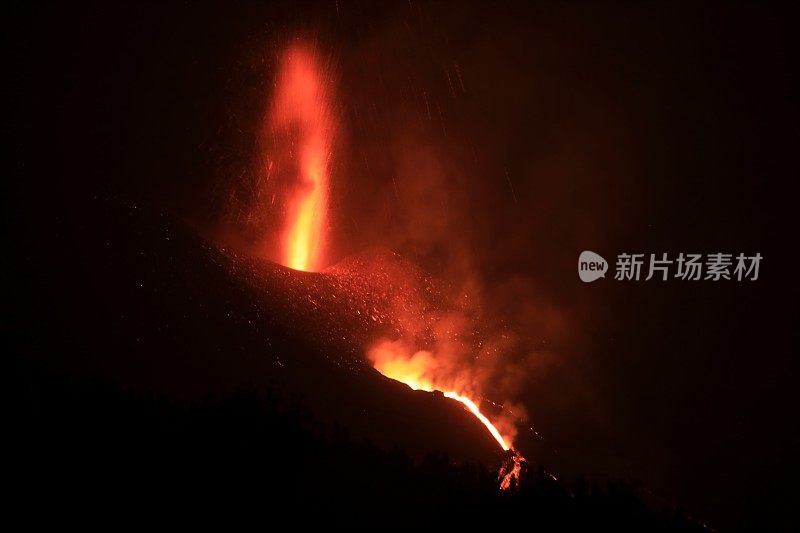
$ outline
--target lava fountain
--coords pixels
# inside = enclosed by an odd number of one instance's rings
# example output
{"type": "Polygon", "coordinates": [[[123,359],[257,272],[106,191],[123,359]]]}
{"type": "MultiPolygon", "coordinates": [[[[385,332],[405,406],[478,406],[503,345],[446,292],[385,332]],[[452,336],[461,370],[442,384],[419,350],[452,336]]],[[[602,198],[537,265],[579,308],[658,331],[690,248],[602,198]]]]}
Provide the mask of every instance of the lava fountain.
{"type": "MultiPolygon", "coordinates": [[[[330,77],[313,48],[302,44],[293,44],[285,51],[280,59],[275,91],[267,118],[266,134],[274,137],[283,136],[287,139],[281,155],[290,159],[292,174],[286,185],[284,230],[281,239],[281,262],[293,269],[307,271],[319,271],[323,265],[328,209],[329,168],[334,136],[336,132],[336,122],[331,104],[330,77]]],[[[267,157],[267,176],[272,170],[273,158],[267,157]]]]}

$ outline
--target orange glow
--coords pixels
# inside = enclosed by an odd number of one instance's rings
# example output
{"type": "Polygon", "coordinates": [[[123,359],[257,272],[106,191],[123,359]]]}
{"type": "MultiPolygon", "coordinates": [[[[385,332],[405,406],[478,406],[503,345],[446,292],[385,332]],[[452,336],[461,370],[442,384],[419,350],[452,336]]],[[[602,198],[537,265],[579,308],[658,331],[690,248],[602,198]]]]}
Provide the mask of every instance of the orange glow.
{"type": "Polygon", "coordinates": [[[486,427],[502,449],[507,451],[511,449],[510,439],[503,437],[496,427],[485,415],[481,413],[477,404],[465,394],[465,391],[447,390],[458,386],[459,378],[452,379],[444,378],[437,380],[435,375],[443,370],[429,351],[419,351],[410,356],[406,356],[400,352],[390,343],[380,343],[371,350],[369,355],[376,369],[385,376],[403,383],[415,390],[421,390],[429,392],[436,390],[442,391],[445,397],[453,399],[461,403],[486,427]],[[446,381],[452,382],[448,388],[446,381]]]}
{"type": "Polygon", "coordinates": [[[288,190],[286,215],[281,243],[281,258],[285,265],[298,270],[315,271],[322,269],[327,221],[327,212],[329,177],[329,164],[336,127],[329,92],[330,80],[321,62],[311,47],[295,43],[286,50],[281,59],[279,73],[268,119],[268,133],[288,135],[290,139],[284,153],[290,154],[293,186],[288,190]]]}

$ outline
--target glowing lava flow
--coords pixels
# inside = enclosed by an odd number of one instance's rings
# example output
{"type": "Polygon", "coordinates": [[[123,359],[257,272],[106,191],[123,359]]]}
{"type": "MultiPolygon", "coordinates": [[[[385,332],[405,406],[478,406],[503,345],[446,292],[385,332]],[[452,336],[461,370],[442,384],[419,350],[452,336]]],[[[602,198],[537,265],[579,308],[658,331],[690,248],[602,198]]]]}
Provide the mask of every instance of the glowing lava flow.
{"type": "Polygon", "coordinates": [[[442,390],[450,387],[443,387],[431,378],[441,370],[431,352],[419,351],[408,357],[398,352],[395,346],[390,342],[376,344],[369,353],[375,369],[385,376],[405,384],[415,390],[430,392],[440,389],[445,397],[456,400],[465,406],[487,429],[504,451],[510,452],[510,456],[499,472],[500,488],[504,490],[511,488],[512,480],[518,481],[521,471],[521,464],[525,461],[524,457],[512,447],[510,439],[505,438],[496,427],[479,409],[476,403],[468,397],[455,391],[442,390]]]}
{"type": "MultiPolygon", "coordinates": [[[[453,391],[442,391],[444,396],[455,400],[461,403],[477,418],[481,421],[501,447],[505,450],[511,449],[511,447],[502,436],[495,426],[489,420],[486,416],[481,413],[478,407],[472,400],[465,396],[460,395],[453,391]]],[[[382,373],[388,377],[404,383],[415,390],[421,390],[429,392],[436,390],[431,385],[422,385],[412,380],[405,380],[394,377],[385,373],[378,369],[382,373]]]]}
{"type": "Polygon", "coordinates": [[[292,154],[293,164],[296,174],[296,185],[289,195],[282,245],[282,263],[297,270],[314,271],[321,269],[326,227],[329,172],[329,163],[335,131],[335,126],[325,72],[319,59],[311,48],[296,43],[284,53],[268,120],[268,125],[272,132],[288,132],[292,139],[288,151],[292,154]]]}

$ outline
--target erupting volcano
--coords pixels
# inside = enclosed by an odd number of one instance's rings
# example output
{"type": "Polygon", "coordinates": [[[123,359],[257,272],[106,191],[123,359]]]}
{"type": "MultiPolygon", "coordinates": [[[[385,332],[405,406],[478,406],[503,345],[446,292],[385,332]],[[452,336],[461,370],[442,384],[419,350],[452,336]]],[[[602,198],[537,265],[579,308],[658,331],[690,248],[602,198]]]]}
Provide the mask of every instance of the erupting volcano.
{"type": "MultiPolygon", "coordinates": [[[[453,314],[459,314],[458,304],[448,299],[433,280],[416,267],[392,254],[372,256],[369,260],[346,261],[322,271],[326,241],[330,168],[337,123],[333,110],[331,76],[313,46],[295,43],[285,50],[278,64],[279,70],[265,122],[265,182],[274,190],[281,191],[280,203],[283,207],[282,227],[276,242],[280,251],[270,250],[267,255],[280,258],[280,262],[289,268],[309,272],[300,279],[293,274],[274,273],[266,283],[258,282],[261,287],[283,285],[291,300],[290,314],[311,316],[312,329],[335,330],[337,341],[354,338],[357,330],[362,334],[355,351],[363,362],[364,354],[377,371],[416,390],[442,393],[444,397],[457,401],[482,424],[507,457],[500,471],[500,487],[507,490],[519,476],[524,458],[511,446],[516,430],[508,420],[492,420],[480,408],[485,370],[472,362],[480,344],[469,346],[452,337],[452,329],[448,326],[453,314]],[[436,350],[443,342],[449,349],[436,350]],[[341,325],[357,323],[357,328],[341,325]]],[[[464,318],[457,327],[466,337],[475,336],[479,323],[464,318]]]]}

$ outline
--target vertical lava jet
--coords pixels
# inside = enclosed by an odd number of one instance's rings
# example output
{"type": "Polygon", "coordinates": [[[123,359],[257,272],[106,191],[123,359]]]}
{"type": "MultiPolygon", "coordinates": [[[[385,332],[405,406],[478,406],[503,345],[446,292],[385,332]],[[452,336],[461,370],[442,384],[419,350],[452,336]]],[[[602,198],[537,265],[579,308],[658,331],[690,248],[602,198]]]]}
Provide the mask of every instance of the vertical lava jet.
{"type": "MultiPolygon", "coordinates": [[[[281,248],[280,261],[291,268],[307,271],[317,271],[323,267],[328,210],[329,170],[333,141],[336,131],[336,123],[331,102],[330,76],[313,47],[300,43],[294,43],[285,50],[280,59],[274,95],[266,119],[265,132],[270,138],[271,151],[282,152],[279,157],[288,160],[288,170],[284,170],[286,204],[284,226],[280,241],[281,248]]],[[[276,158],[273,154],[266,158],[268,177],[273,170],[272,165],[276,158]]]]}

